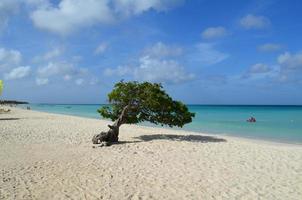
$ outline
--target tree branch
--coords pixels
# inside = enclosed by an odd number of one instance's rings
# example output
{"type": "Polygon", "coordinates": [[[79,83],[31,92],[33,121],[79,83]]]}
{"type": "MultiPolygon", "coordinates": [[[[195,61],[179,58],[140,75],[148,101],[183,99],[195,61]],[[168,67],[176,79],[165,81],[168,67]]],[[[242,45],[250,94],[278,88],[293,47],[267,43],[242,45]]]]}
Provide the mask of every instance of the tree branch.
{"type": "Polygon", "coordinates": [[[124,123],[124,119],[126,118],[124,118],[126,114],[127,113],[130,106],[130,104],[128,104],[128,105],[124,107],[121,113],[118,118],[114,123],[113,125],[109,125],[109,128],[118,127],[119,127],[124,123]]]}

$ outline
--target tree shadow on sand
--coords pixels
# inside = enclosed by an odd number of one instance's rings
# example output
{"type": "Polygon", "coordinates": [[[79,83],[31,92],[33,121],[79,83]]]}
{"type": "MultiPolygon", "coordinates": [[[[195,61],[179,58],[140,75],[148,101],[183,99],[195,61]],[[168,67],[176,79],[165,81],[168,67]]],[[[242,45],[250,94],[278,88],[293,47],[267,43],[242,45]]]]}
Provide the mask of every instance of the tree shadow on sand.
{"type": "Polygon", "coordinates": [[[115,145],[126,144],[130,144],[139,143],[143,141],[119,141],[116,143],[113,144],[115,145]]]}
{"type": "Polygon", "coordinates": [[[100,144],[102,145],[94,145],[93,148],[101,147],[105,146],[129,144],[141,143],[142,142],[147,142],[155,140],[164,140],[179,141],[198,142],[203,143],[207,143],[212,142],[210,143],[222,142],[226,142],[228,141],[224,139],[211,136],[193,135],[181,135],[161,134],[155,134],[153,135],[142,135],[138,137],[134,137],[134,139],[139,139],[139,141],[119,141],[115,143],[111,143],[108,145],[100,144]]]}
{"type": "Polygon", "coordinates": [[[162,140],[182,141],[195,142],[207,143],[210,142],[224,142],[228,141],[224,139],[211,136],[193,135],[180,135],[162,134],[156,134],[152,135],[143,135],[134,138],[139,139],[143,141],[162,140]]]}

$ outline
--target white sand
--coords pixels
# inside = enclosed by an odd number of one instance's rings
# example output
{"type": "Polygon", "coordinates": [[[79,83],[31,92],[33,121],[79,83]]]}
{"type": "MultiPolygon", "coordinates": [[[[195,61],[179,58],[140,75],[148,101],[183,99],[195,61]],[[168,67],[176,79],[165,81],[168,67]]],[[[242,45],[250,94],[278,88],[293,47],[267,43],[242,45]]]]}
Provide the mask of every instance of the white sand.
{"type": "Polygon", "coordinates": [[[92,148],[91,138],[95,134],[106,129],[106,121],[14,109],[11,114],[0,114],[0,178],[0,199],[146,199],[290,199],[302,200],[302,146],[296,145],[281,145],[277,143],[263,142],[227,137],[225,142],[211,138],[201,137],[195,133],[163,129],[124,125],[120,131],[120,140],[124,143],[107,147],[92,148]],[[2,120],[8,117],[12,120],[2,120]]]}

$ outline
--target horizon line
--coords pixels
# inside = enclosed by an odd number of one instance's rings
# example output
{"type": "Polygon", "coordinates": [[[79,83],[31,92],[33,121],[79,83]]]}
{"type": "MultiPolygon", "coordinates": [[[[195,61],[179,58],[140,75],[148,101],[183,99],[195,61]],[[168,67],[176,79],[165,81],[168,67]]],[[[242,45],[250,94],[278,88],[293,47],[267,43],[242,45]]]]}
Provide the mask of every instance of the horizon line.
{"type": "MultiPolygon", "coordinates": [[[[186,104],[185,102],[185,105],[192,106],[302,106],[302,104],[206,104],[190,103],[186,104]]],[[[32,104],[49,105],[110,105],[110,103],[32,103],[28,102],[28,104],[32,104]]]]}

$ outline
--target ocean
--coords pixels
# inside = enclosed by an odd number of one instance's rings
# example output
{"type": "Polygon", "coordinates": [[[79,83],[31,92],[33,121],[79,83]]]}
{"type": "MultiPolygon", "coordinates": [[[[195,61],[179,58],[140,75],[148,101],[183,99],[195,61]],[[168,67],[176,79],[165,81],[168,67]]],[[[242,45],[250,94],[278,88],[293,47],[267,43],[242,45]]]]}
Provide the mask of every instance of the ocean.
{"type": "MultiPolygon", "coordinates": [[[[212,134],[235,136],[240,137],[290,143],[302,144],[302,106],[249,106],[233,105],[229,106],[219,105],[188,105],[190,111],[196,113],[196,115],[192,123],[186,125],[181,129],[197,132],[212,134]],[[246,120],[252,116],[255,117],[257,121],[256,123],[247,123],[246,120]]],[[[101,119],[100,115],[97,113],[97,109],[103,105],[86,105],[64,104],[30,104],[31,109],[33,110],[70,115],[92,118],[101,119]]],[[[149,123],[142,123],[142,125],[151,126],[156,126],[149,123]]]]}

